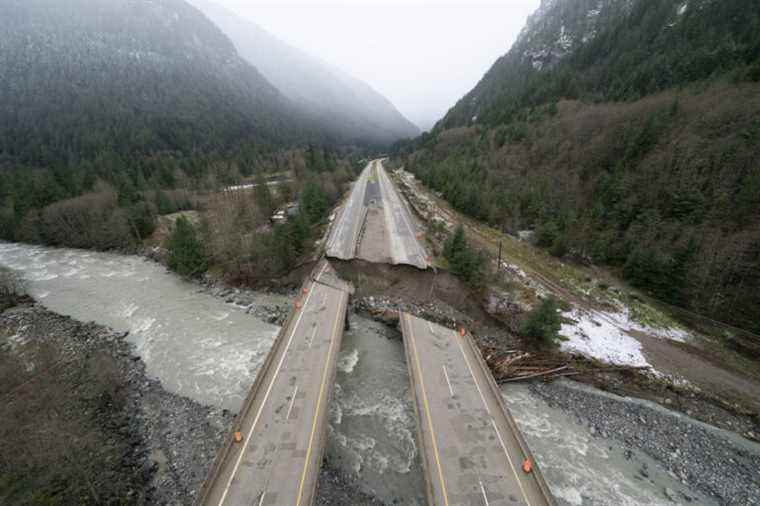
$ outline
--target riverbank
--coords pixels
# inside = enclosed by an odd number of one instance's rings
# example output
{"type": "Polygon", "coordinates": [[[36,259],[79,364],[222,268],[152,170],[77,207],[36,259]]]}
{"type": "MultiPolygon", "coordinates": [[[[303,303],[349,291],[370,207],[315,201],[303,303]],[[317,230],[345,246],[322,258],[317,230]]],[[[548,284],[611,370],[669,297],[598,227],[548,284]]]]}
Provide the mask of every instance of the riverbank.
{"type": "MultiPolygon", "coordinates": [[[[0,502],[6,505],[48,500],[51,504],[101,504],[115,502],[131,504],[192,504],[235,415],[227,410],[206,406],[165,390],[157,380],[148,377],[143,363],[123,334],[93,323],[83,323],[55,313],[29,299],[24,303],[0,313],[0,391],[3,401],[0,411],[0,446],[5,449],[0,456],[0,502]]],[[[381,504],[370,496],[363,494],[337,469],[327,464],[320,476],[317,504],[381,504]]]]}
{"type": "MultiPolygon", "coordinates": [[[[572,381],[510,383],[503,386],[505,392],[530,390],[532,399],[518,406],[518,425],[527,435],[549,484],[561,504],[666,504],[681,503],[746,505],[759,504],[760,484],[757,480],[756,469],[760,468],[760,445],[754,442],[757,426],[753,415],[741,415],[715,400],[707,393],[686,385],[677,387],[648,373],[625,371],[580,376],[582,382],[572,381]],[[595,458],[607,462],[598,482],[583,484],[585,480],[594,480],[595,458]],[[576,428],[570,431],[561,424],[565,418],[574,420],[576,428]],[[536,405],[544,402],[554,410],[550,415],[536,405]],[[567,430],[573,439],[565,442],[559,434],[567,430]],[[588,454],[589,448],[599,448],[601,454],[596,457],[588,454]]],[[[356,311],[393,328],[397,326],[399,309],[420,315],[452,328],[461,320],[462,314],[444,304],[400,302],[384,294],[359,297],[355,304],[356,311]]],[[[483,338],[475,336],[480,346],[521,346],[518,339],[506,340],[481,328],[483,338]]]]}
{"type": "MultiPolygon", "coordinates": [[[[199,292],[208,294],[221,299],[226,303],[235,305],[261,320],[274,325],[281,326],[286,319],[290,311],[290,301],[296,296],[296,288],[283,286],[277,288],[255,289],[233,285],[220,278],[209,273],[205,273],[202,277],[186,279],[199,287],[199,292]]],[[[138,252],[138,255],[158,264],[168,271],[167,260],[168,252],[160,246],[142,247],[138,252]]]]}
{"type": "Polygon", "coordinates": [[[144,363],[133,352],[133,347],[125,339],[126,335],[92,323],[83,323],[52,312],[31,300],[0,313],[0,353],[3,403],[0,407],[3,482],[0,488],[0,503],[13,504],[47,500],[54,504],[101,504],[113,502],[160,504],[190,504],[202,482],[233,416],[226,410],[206,406],[164,390],[159,382],[147,376],[144,363]]]}
{"type": "MultiPolygon", "coordinates": [[[[660,486],[661,499],[666,503],[679,503],[700,502],[696,496],[687,490],[693,490],[715,499],[719,504],[748,506],[760,504],[760,483],[757,472],[760,467],[760,445],[746,440],[733,433],[704,424],[649,402],[620,397],[569,381],[556,381],[551,383],[533,382],[529,390],[553,408],[557,408],[588,428],[591,436],[601,441],[614,440],[629,460],[638,452],[647,455],[663,468],[677,484],[667,487],[660,486]]],[[[653,477],[654,471],[646,464],[640,464],[635,474],[626,477],[648,485],[654,484],[653,477]]]]}

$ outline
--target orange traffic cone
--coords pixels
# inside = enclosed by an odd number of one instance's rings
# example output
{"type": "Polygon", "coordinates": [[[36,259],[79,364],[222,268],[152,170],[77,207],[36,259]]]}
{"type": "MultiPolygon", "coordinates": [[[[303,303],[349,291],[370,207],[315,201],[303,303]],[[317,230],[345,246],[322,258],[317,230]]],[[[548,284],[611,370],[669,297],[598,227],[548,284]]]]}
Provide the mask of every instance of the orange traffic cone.
{"type": "Polygon", "coordinates": [[[525,473],[531,473],[532,471],[532,464],[530,460],[531,459],[525,459],[523,463],[522,468],[525,473]]]}

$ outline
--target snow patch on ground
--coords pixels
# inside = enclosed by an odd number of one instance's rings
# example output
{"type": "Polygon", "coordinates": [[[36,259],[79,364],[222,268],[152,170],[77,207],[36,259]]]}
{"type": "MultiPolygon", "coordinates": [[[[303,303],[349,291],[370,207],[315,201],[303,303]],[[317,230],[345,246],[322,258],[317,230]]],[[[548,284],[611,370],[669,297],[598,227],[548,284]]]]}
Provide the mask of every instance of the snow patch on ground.
{"type": "Polygon", "coordinates": [[[616,325],[612,319],[602,312],[587,312],[575,309],[562,315],[576,323],[564,323],[561,328],[560,334],[568,339],[560,344],[563,351],[579,353],[611,364],[644,367],[650,366],[643,354],[640,343],[616,325]]]}
{"type": "Polygon", "coordinates": [[[660,338],[683,342],[690,336],[685,330],[674,328],[655,328],[647,326],[633,320],[628,309],[624,307],[618,312],[594,311],[575,309],[562,314],[571,323],[563,323],[559,334],[568,339],[561,344],[562,351],[579,353],[612,364],[639,367],[651,367],[643,354],[641,343],[629,333],[637,331],[660,338]]]}

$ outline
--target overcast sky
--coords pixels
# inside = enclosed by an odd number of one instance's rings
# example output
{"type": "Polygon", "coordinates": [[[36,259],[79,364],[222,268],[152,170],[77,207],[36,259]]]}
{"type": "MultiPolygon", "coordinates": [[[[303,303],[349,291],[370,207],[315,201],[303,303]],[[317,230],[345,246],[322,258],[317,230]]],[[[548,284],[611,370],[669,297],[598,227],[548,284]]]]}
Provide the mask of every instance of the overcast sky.
{"type": "Polygon", "coordinates": [[[519,33],[528,15],[538,7],[541,0],[251,0],[214,0],[229,9],[258,24],[283,40],[365,81],[392,101],[405,116],[422,128],[428,128],[473,87],[496,59],[507,51],[519,33]]]}

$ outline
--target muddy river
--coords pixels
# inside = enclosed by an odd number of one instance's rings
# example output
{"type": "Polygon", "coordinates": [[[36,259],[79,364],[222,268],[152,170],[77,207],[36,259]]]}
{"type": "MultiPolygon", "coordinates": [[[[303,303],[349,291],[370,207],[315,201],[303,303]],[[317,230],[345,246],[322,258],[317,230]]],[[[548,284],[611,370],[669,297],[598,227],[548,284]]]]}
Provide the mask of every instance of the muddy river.
{"type": "MultiPolygon", "coordinates": [[[[146,364],[147,371],[171,391],[204,403],[237,410],[270,348],[279,329],[165,271],[163,267],[141,257],[4,243],[0,245],[0,264],[20,272],[27,281],[30,293],[49,309],[85,321],[93,321],[129,333],[129,338],[146,364]]],[[[364,490],[391,504],[424,504],[423,474],[418,452],[415,421],[403,345],[397,332],[368,319],[352,315],[339,360],[337,380],[331,411],[327,457],[364,490]]],[[[664,488],[683,491],[684,487],[655,462],[639,456],[632,460],[614,440],[600,438],[562,412],[545,404],[521,384],[504,389],[504,396],[560,504],[591,505],[670,504],[663,494],[664,488]],[[645,460],[652,480],[641,481],[634,478],[645,460]]],[[[255,304],[283,304],[283,297],[261,293],[255,304]]],[[[692,492],[697,504],[710,504],[710,500],[692,492]]]]}

